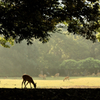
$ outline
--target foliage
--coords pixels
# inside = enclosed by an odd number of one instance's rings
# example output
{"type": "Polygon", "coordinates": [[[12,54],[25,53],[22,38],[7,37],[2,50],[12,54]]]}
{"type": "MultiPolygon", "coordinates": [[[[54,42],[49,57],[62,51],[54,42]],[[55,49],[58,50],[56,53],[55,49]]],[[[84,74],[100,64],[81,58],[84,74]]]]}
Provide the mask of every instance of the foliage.
{"type": "MultiPolygon", "coordinates": [[[[54,74],[59,72],[61,76],[62,75],[67,75],[68,69],[69,67],[69,72],[74,73],[73,71],[80,72],[84,72],[84,68],[87,68],[87,70],[92,70],[91,73],[92,73],[97,66],[97,69],[99,69],[99,65],[100,55],[99,56],[100,47],[99,42],[93,44],[92,42],[81,37],[77,35],[73,35],[71,34],[69,35],[65,35],[54,33],[50,41],[46,44],[43,45],[42,43],[37,40],[35,40],[33,45],[29,45],[29,46],[26,45],[26,41],[24,41],[20,44],[14,44],[10,49],[6,49],[1,46],[0,51],[0,60],[1,64],[0,69],[0,76],[20,76],[25,73],[29,74],[33,76],[38,76],[39,73],[40,75],[41,69],[45,75],[46,74],[50,76],[54,75],[54,74]],[[65,67],[63,64],[63,68],[60,67],[60,63],[61,64],[65,61],[71,60],[71,63],[73,62],[74,63],[70,65],[70,63],[69,62],[67,67],[67,64],[65,67]],[[88,67],[85,63],[86,60],[88,65],[89,65],[88,61],[89,59],[92,60],[91,64],[88,69],[88,67]],[[93,62],[93,66],[96,67],[92,69],[92,62],[93,62]],[[91,59],[89,58],[90,56],[91,58],[91,59]],[[83,63],[80,63],[81,62],[83,63]],[[87,67],[84,67],[85,66],[87,67]],[[47,74],[48,73],[50,74],[47,74]]],[[[64,27],[63,31],[63,33],[65,29],[64,27]]]]}
{"type": "Polygon", "coordinates": [[[42,4],[39,0],[35,0],[34,2],[30,0],[29,1],[25,0],[19,1],[21,0],[15,1],[17,0],[4,0],[1,5],[0,8],[0,14],[1,12],[0,18],[1,18],[0,22],[1,26],[1,31],[3,35],[4,33],[5,38],[9,38],[11,35],[15,40],[16,42],[20,42],[24,39],[28,41],[26,42],[29,44],[31,44],[33,40],[33,38],[38,39],[43,42],[43,43],[48,41],[50,35],[46,32],[54,30],[54,26],[56,25],[56,20],[58,20],[59,19],[55,16],[53,16],[57,8],[58,4],[58,2],[54,0],[42,0],[42,4]]]}
{"type": "Polygon", "coordinates": [[[4,37],[0,37],[0,42],[1,46],[8,48],[10,48],[9,44],[6,43],[10,43],[11,46],[15,45],[14,44],[14,39],[12,38],[11,37],[6,40],[4,37]]]}
{"type": "Polygon", "coordinates": [[[90,68],[88,69],[95,68],[99,68],[100,62],[100,60],[94,59],[90,57],[85,59],[77,61],[76,61],[72,59],[66,60],[63,61],[60,66],[62,67],[60,68],[64,67],[68,69],[70,68],[70,69],[77,65],[78,66],[75,68],[86,69],[90,68]]]}
{"type": "Polygon", "coordinates": [[[96,59],[96,60],[92,58],[88,58],[84,60],[83,60],[80,62],[78,63],[81,63],[80,68],[88,69],[99,68],[100,62],[100,61],[96,59]]]}
{"type": "Polygon", "coordinates": [[[75,60],[71,59],[67,60],[64,60],[61,64],[60,66],[67,69],[74,69],[77,62],[75,60]]]}
{"type": "Polygon", "coordinates": [[[25,39],[25,41],[26,39],[28,44],[32,44],[32,43],[34,40],[34,38],[37,39],[43,43],[47,42],[52,34],[48,33],[48,32],[56,30],[56,27],[57,23],[62,22],[66,23],[67,27],[66,29],[70,32],[74,34],[77,34],[82,36],[93,41],[93,43],[96,39],[96,35],[95,37],[96,32],[100,26],[100,17],[99,4],[99,0],[62,0],[62,4],[57,1],[59,0],[42,0],[41,2],[38,0],[20,0],[2,0],[0,3],[0,34],[3,34],[7,40],[9,37],[13,37],[14,40],[15,38],[16,43],[20,42],[25,39]]]}
{"type": "Polygon", "coordinates": [[[99,32],[96,36],[97,39],[100,43],[100,34],[99,32]]]}

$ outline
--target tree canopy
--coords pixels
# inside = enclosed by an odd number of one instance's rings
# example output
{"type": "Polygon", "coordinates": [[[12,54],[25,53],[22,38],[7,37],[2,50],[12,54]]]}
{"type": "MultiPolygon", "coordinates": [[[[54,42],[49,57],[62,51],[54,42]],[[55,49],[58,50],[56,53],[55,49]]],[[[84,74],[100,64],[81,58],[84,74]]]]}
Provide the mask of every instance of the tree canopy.
{"type": "Polygon", "coordinates": [[[54,32],[56,29],[56,27],[57,23],[62,22],[66,23],[67,25],[66,32],[67,30],[70,32],[74,34],[77,34],[82,36],[93,41],[94,43],[96,40],[96,34],[100,26],[100,17],[99,4],[99,0],[62,0],[62,3],[57,0],[15,0],[2,0],[0,3],[0,34],[3,34],[5,37],[7,39],[11,37],[14,39],[15,39],[16,43],[19,42],[19,44],[22,40],[26,39],[28,44],[32,44],[34,38],[37,39],[43,43],[47,42],[49,40],[51,33],[50,35],[50,31],[54,32]]]}

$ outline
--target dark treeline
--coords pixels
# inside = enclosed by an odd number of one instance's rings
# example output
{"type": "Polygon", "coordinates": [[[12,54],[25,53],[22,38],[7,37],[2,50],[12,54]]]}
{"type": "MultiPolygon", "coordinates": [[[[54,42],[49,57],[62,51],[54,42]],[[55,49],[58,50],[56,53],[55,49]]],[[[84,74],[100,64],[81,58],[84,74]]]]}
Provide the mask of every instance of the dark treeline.
{"type": "MultiPolygon", "coordinates": [[[[42,73],[49,75],[47,76],[51,76],[55,74],[56,73],[61,73],[59,74],[63,76],[68,75],[74,75],[70,73],[79,73],[79,75],[86,75],[83,73],[87,72],[87,68],[91,74],[94,73],[95,70],[94,69],[98,68],[98,71],[100,67],[99,66],[100,54],[99,56],[100,47],[99,42],[95,43],[93,43],[90,41],[86,40],[83,38],[79,36],[70,34],[71,35],[65,35],[54,33],[51,38],[49,42],[44,44],[40,43],[38,40],[34,40],[34,41],[33,45],[31,45],[27,46],[25,41],[19,44],[16,44],[9,49],[1,46],[0,51],[0,76],[20,76],[25,73],[29,74],[33,76],[38,76],[38,73],[39,75],[42,70],[44,72],[42,73]],[[85,61],[89,61],[87,60],[92,61],[91,64],[88,62],[85,63],[85,61]],[[94,60],[98,60],[98,62],[94,62],[96,61],[94,60]],[[76,64],[71,64],[74,62],[76,64]],[[97,64],[98,63],[98,66],[97,64]],[[93,71],[90,71],[91,70],[93,71]]],[[[64,31],[63,32],[64,34],[64,31]]],[[[96,71],[97,73],[97,70],[96,71]]]]}

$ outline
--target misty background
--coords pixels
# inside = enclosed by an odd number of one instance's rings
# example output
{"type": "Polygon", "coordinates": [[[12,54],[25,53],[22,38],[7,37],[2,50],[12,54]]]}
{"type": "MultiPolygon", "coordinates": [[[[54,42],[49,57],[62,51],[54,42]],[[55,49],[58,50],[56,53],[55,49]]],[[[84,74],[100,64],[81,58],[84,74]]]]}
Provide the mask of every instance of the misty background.
{"type": "Polygon", "coordinates": [[[31,45],[26,45],[28,44],[24,41],[19,44],[14,44],[10,49],[8,48],[0,47],[0,77],[21,77],[23,73],[29,74],[29,75],[38,77],[38,76],[41,72],[41,71],[48,76],[53,76],[56,74],[54,73],[59,73],[61,77],[62,76],[67,76],[65,75],[74,76],[81,76],[92,75],[94,72],[95,74],[99,73],[100,65],[100,53],[99,55],[100,47],[100,43],[98,42],[94,43],[89,40],[84,39],[83,37],[71,34],[68,35],[67,33],[65,36],[66,31],[66,27],[62,26],[59,26],[58,30],[59,31],[52,34],[49,42],[44,44],[38,41],[39,40],[34,40],[33,44],[31,45]],[[57,33],[59,32],[63,33],[61,34],[57,33]]]}

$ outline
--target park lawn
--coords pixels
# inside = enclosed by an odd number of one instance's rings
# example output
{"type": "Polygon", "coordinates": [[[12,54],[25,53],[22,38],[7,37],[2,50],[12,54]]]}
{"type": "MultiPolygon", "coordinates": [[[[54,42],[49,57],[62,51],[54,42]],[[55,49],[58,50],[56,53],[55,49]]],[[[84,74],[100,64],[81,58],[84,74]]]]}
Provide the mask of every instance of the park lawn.
{"type": "MultiPolygon", "coordinates": [[[[39,78],[33,77],[35,83],[37,83],[37,88],[58,88],[72,86],[100,86],[100,77],[70,77],[70,80],[66,80],[63,82],[64,77],[55,78],[47,77],[47,79],[45,80],[39,78]]],[[[0,78],[0,88],[21,88],[22,79],[20,78],[8,78],[4,79],[0,78]]],[[[27,85],[27,88],[30,88],[30,85],[27,85]]]]}

